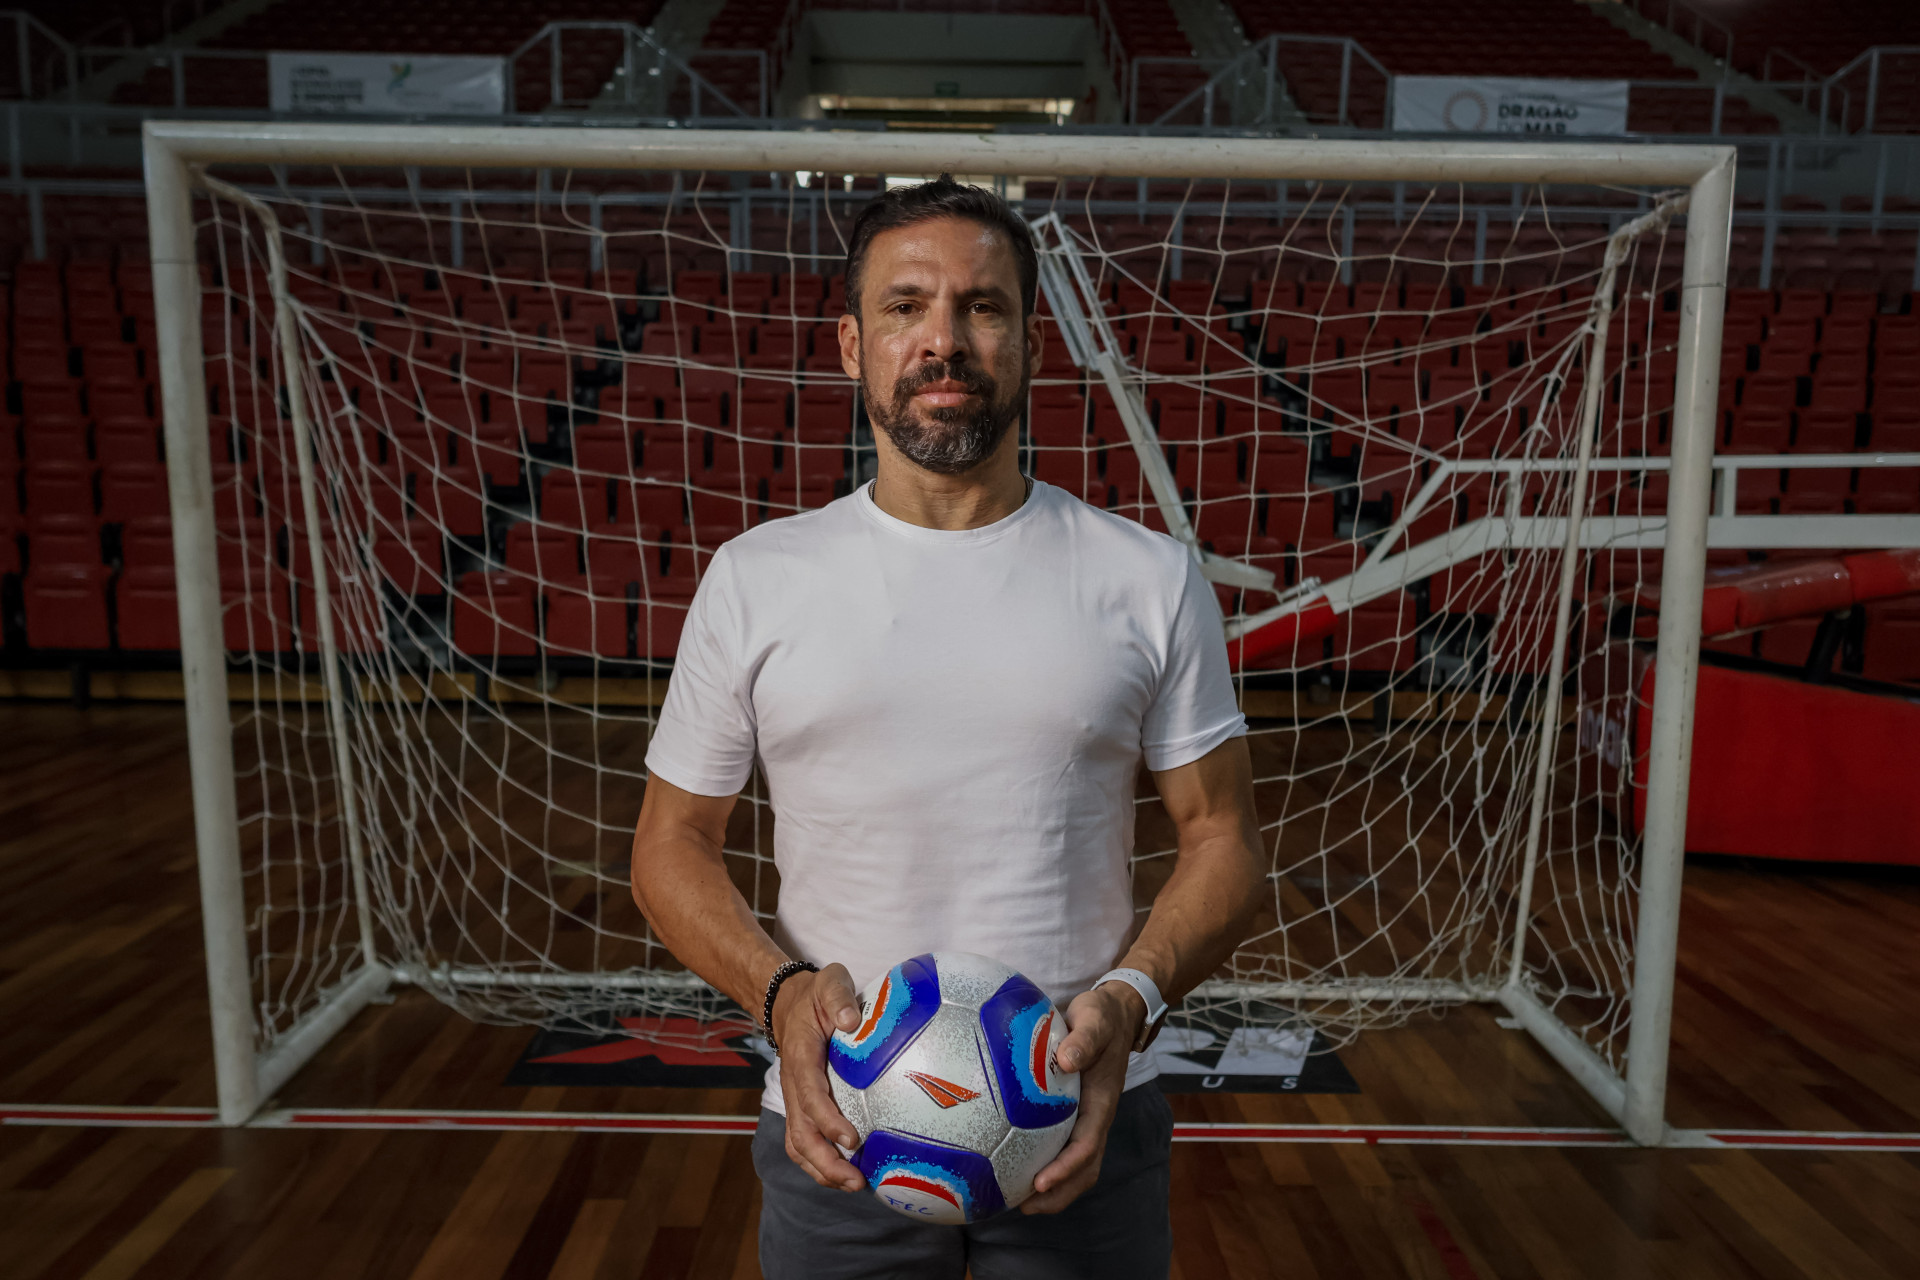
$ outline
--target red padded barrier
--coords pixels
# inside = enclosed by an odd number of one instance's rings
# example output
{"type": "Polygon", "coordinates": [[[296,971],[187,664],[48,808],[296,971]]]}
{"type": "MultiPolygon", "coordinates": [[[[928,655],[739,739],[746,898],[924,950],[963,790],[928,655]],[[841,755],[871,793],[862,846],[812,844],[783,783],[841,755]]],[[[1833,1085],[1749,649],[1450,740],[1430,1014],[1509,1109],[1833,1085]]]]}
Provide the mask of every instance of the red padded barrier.
{"type": "MultiPolygon", "coordinates": [[[[1920,863],[1920,789],[1912,785],[1911,745],[1920,738],[1920,701],[1871,695],[1769,675],[1703,665],[1698,673],[1686,840],[1688,851],[1817,861],[1920,863]]],[[[1635,720],[1635,825],[1644,825],[1651,716],[1642,711],[1635,720]]],[[[1647,663],[1639,706],[1650,707],[1656,694],[1653,666],[1647,663]]]]}

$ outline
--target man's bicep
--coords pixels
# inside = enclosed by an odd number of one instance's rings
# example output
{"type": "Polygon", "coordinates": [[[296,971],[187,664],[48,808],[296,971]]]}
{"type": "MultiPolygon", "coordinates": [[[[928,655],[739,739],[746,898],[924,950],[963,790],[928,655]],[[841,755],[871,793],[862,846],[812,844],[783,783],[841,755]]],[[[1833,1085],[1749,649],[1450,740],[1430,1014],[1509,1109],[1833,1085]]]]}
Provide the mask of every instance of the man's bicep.
{"type": "Polygon", "coordinates": [[[671,835],[692,835],[717,848],[724,842],[727,824],[740,794],[706,795],[680,787],[655,773],[648,778],[636,834],[636,855],[640,843],[655,841],[671,835]]]}
{"type": "Polygon", "coordinates": [[[1216,834],[1255,823],[1251,760],[1246,736],[1230,737],[1197,759],[1177,767],[1153,772],[1154,781],[1167,813],[1184,838],[1197,834],[1216,834]]]}

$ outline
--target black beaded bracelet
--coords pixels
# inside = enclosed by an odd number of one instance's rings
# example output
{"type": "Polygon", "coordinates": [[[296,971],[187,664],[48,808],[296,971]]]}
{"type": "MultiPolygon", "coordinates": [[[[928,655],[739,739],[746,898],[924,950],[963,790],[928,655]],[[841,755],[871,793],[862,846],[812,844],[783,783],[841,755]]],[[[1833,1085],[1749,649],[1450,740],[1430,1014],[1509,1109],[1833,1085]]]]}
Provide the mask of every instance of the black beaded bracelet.
{"type": "Polygon", "coordinates": [[[776,969],[767,986],[763,1009],[762,1023],[766,1039],[775,1056],[779,1057],[779,1050],[772,1026],[772,1014],[777,994],[782,984],[789,978],[800,972],[819,972],[818,967],[808,962],[799,960],[789,960],[776,969]]]}

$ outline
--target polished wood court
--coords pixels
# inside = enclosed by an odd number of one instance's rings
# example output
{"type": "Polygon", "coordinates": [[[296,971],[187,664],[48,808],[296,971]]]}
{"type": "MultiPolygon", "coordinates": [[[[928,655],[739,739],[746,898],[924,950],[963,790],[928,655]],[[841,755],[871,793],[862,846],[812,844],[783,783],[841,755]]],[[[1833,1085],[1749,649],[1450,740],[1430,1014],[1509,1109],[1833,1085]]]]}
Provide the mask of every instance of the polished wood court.
{"type": "MultiPolygon", "coordinates": [[[[12,1280],[208,1277],[753,1277],[757,1187],[744,1138],[637,1134],[25,1126],[0,1127],[0,1275],[12,1280]]],[[[1905,1153],[1181,1142],[1175,1150],[1176,1273],[1183,1277],[1570,1277],[1823,1277],[1888,1280],[1920,1274],[1920,1155],[1905,1153]]],[[[182,718],[176,705],[0,703],[0,1102],[206,1107],[213,1100],[182,718]]],[[[1671,1121],[1687,1128],[1920,1132],[1920,878],[1900,873],[1698,862],[1689,867],[1676,1004],[1671,1121]]],[[[1342,1053],[1362,1089],[1356,1096],[1176,1097],[1182,1120],[1598,1126],[1605,1119],[1522,1032],[1500,1029],[1488,1008],[1472,1007],[1404,1029],[1369,1033],[1342,1053]]],[[[529,1033],[467,1022],[411,990],[361,1017],[279,1096],[279,1106],[752,1114],[752,1092],[510,1089],[502,1084],[529,1033]]]]}

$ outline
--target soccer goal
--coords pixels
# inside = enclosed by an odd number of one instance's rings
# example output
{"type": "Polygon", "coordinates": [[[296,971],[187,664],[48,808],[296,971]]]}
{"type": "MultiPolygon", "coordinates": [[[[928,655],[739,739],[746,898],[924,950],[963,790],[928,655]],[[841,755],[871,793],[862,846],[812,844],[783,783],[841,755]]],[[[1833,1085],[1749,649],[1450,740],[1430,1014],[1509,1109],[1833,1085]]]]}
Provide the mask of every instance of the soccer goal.
{"type": "MultiPolygon", "coordinates": [[[[550,1025],[685,1018],[747,1022],[651,939],[625,888],[645,751],[688,603],[714,548],[752,525],[830,503],[872,475],[872,433],[836,353],[844,237],[860,206],[886,183],[950,172],[1000,189],[1029,220],[1039,245],[1047,344],[1023,429],[1030,473],[1183,541],[1215,584],[1252,734],[1270,889],[1258,931],[1180,1013],[1194,1043],[1229,1025],[1310,1028],[1332,1043],[1475,1000],[1502,1004],[1639,1142],[1661,1141],[1733,156],[1709,147],[865,133],[152,123],[146,141],[174,560],[122,572],[119,618],[176,617],[186,690],[221,1113],[242,1122],[369,999],[407,982],[479,1020],[550,1025]]],[[[773,814],[756,782],[729,831],[728,866],[757,913],[774,913],[773,814]]],[[[1156,801],[1141,800],[1134,867],[1141,911],[1176,856],[1156,801]]]]}

